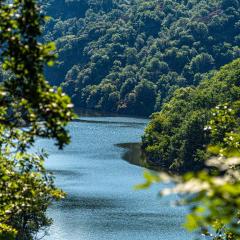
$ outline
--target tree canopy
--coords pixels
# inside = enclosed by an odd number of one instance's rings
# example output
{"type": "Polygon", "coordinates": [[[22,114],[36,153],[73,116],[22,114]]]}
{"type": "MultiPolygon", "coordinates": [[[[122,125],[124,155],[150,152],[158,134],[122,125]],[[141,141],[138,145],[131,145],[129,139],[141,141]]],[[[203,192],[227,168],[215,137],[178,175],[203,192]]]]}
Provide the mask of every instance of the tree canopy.
{"type": "Polygon", "coordinates": [[[54,49],[52,44],[42,44],[39,39],[41,32],[41,26],[44,22],[44,17],[41,13],[40,8],[34,0],[15,0],[10,3],[6,0],[0,2],[0,56],[1,68],[0,99],[0,220],[0,239],[11,239],[28,240],[33,239],[39,230],[43,230],[52,222],[46,215],[47,208],[52,200],[61,198],[64,194],[54,186],[53,177],[44,169],[44,160],[46,156],[45,152],[33,153],[29,153],[29,148],[33,146],[37,137],[51,138],[55,139],[58,146],[60,148],[69,143],[70,138],[65,126],[73,117],[72,106],[70,99],[58,88],[51,87],[45,79],[43,74],[44,66],[47,64],[51,65],[55,58],[53,54],[54,49]]]}
{"type": "Polygon", "coordinates": [[[206,126],[212,139],[211,143],[206,150],[211,154],[211,158],[205,161],[205,167],[199,171],[193,172],[188,172],[182,175],[175,175],[163,173],[164,172],[152,174],[145,172],[146,183],[137,186],[138,189],[147,188],[152,184],[160,182],[168,183],[172,183],[164,186],[160,191],[161,196],[172,194],[178,194],[182,197],[178,204],[183,205],[187,205],[190,209],[189,214],[187,214],[185,226],[188,230],[192,231],[196,230],[205,238],[215,240],[236,240],[240,239],[239,222],[240,215],[239,211],[240,187],[239,178],[240,154],[239,141],[240,137],[239,132],[240,120],[239,115],[240,103],[238,99],[237,101],[221,104],[212,109],[210,119],[206,126]]]}
{"type": "Polygon", "coordinates": [[[116,0],[94,1],[86,0],[82,1],[52,1],[44,8],[54,16],[46,25],[44,39],[56,42],[59,64],[53,68],[46,70],[47,77],[55,84],[61,84],[73,100],[76,106],[98,110],[141,115],[148,115],[155,111],[161,110],[162,105],[170,99],[177,88],[198,85],[209,71],[216,70],[240,56],[239,45],[240,4],[239,0],[230,1],[220,0],[216,1],[208,0],[151,0],[147,1],[143,0],[116,0]],[[140,85],[143,92],[149,92],[151,96],[148,103],[138,92],[140,85]],[[54,8],[56,13],[52,13],[54,8]]]}
{"type": "Polygon", "coordinates": [[[153,114],[152,119],[146,129],[143,138],[143,148],[147,158],[151,162],[159,165],[168,170],[177,171],[181,171],[198,170],[202,168],[205,161],[209,155],[206,151],[207,144],[211,144],[216,140],[209,135],[209,131],[205,128],[211,116],[211,112],[218,104],[231,103],[240,99],[240,60],[238,59],[225,66],[211,78],[202,81],[199,86],[195,87],[179,88],[174,94],[173,98],[167,103],[163,107],[161,112],[153,114]]]}

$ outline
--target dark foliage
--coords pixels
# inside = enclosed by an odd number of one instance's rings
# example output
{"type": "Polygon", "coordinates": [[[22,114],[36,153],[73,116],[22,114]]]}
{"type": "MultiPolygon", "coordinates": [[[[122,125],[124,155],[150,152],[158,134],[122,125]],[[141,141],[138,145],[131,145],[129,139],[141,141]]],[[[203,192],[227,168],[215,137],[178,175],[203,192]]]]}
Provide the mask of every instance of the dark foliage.
{"type": "Polygon", "coordinates": [[[204,161],[208,157],[206,151],[207,144],[217,144],[224,141],[220,131],[218,135],[210,137],[210,129],[206,127],[212,115],[212,109],[221,104],[232,103],[240,99],[240,60],[235,60],[234,62],[223,67],[215,76],[210,79],[202,81],[198,87],[181,88],[175,92],[173,98],[167,103],[163,107],[162,111],[153,115],[152,119],[145,132],[143,139],[143,148],[149,161],[156,163],[168,170],[179,171],[200,170],[203,166],[204,161]]]}
{"type": "Polygon", "coordinates": [[[211,70],[217,69],[239,56],[240,52],[239,46],[240,40],[240,0],[219,0],[215,1],[207,0],[110,0],[59,1],[50,1],[46,9],[53,17],[45,27],[45,40],[56,40],[59,63],[54,69],[45,70],[49,79],[54,79],[53,84],[62,84],[67,92],[71,95],[76,106],[114,112],[147,115],[155,111],[160,110],[163,103],[169,100],[175,90],[181,87],[198,85],[205,74],[211,70]]]}

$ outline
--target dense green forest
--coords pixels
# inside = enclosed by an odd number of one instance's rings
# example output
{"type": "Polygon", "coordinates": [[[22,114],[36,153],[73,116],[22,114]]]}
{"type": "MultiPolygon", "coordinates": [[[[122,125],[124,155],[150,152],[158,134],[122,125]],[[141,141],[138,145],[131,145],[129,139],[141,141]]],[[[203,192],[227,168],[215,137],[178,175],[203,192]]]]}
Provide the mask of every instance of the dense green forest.
{"type": "Polygon", "coordinates": [[[219,137],[210,137],[210,130],[206,127],[212,115],[212,111],[217,105],[227,103],[231,105],[240,98],[240,60],[238,59],[225,66],[210,79],[203,80],[198,87],[193,87],[181,88],[175,91],[173,98],[168,103],[164,104],[162,112],[153,114],[152,119],[145,132],[143,139],[143,146],[148,160],[166,169],[170,169],[174,171],[181,171],[198,170],[202,168],[204,162],[209,156],[206,150],[207,145],[212,144],[217,144],[220,138],[222,143],[221,132],[219,132],[219,137]]]}
{"type": "Polygon", "coordinates": [[[239,57],[240,53],[239,45],[240,41],[240,0],[234,0],[140,0],[95,0],[75,1],[53,0],[44,5],[46,12],[53,17],[46,23],[44,41],[56,41],[59,64],[52,69],[46,69],[46,76],[56,85],[61,84],[65,90],[72,98],[75,106],[103,111],[143,115],[148,115],[155,111],[161,110],[163,104],[169,100],[177,88],[191,86],[197,86],[202,79],[212,75],[213,71],[239,57]]]}
{"type": "MultiPolygon", "coordinates": [[[[38,139],[52,139],[60,150],[70,142],[70,128],[65,128],[76,116],[70,99],[60,88],[51,85],[61,85],[71,96],[76,106],[104,111],[143,115],[154,113],[145,131],[142,147],[148,160],[168,171],[144,172],[145,183],[138,185],[137,189],[147,188],[156,183],[169,183],[160,187],[160,195],[179,194],[184,198],[176,203],[190,206],[185,227],[190,231],[197,230],[204,239],[221,240],[240,239],[239,225],[240,221],[240,69],[240,19],[240,0],[75,0],[13,0],[3,0],[0,4],[0,191],[0,240],[24,240],[43,239],[52,221],[47,210],[52,203],[65,197],[63,191],[55,186],[53,174],[45,167],[46,151],[38,149],[38,139]],[[51,70],[47,66],[53,66],[56,59],[55,52],[59,54],[59,63],[51,70]],[[48,22],[43,13],[47,13],[52,16],[48,22]],[[56,41],[57,48],[52,44],[44,41],[56,41]],[[45,74],[51,82],[46,81],[45,74]]],[[[86,163],[77,167],[73,157],[75,150],[79,148],[80,139],[74,140],[77,148],[71,148],[64,157],[69,160],[60,167],[52,170],[62,172],[63,187],[69,191],[69,197],[60,207],[60,227],[53,227],[59,232],[68,231],[67,237],[73,239],[69,231],[80,230],[79,236],[92,238],[92,230],[105,236],[116,236],[142,237],[144,232],[149,236],[154,232],[154,239],[168,228],[165,237],[171,237],[169,231],[178,233],[176,222],[169,222],[170,217],[178,221],[182,211],[176,213],[173,208],[168,209],[174,214],[169,214],[164,201],[164,212],[155,212],[155,203],[143,195],[135,200],[131,192],[124,192],[127,185],[116,185],[117,173],[121,184],[138,178],[137,168],[128,173],[118,164],[113,168],[106,168],[105,164],[110,166],[116,164],[116,155],[109,151],[109,145],[116,146],[115,139],[110,145],[103,135],[107,127],[95,134],[95,127],[71,128],[77,134],[79,128],[84,137],[84,129],[90,130],[91,138],[85,137],[92,145],[82,141],[87,146],[86,151],[93,155],[89,158],[83,149],[75,154],[77,162],[85,159],[86,163]],[[94,138],[98,138],[100,144],[96,151],[106,144],[107,162],[101,162],[102,172],[94,160],[99,158],[93,152],[94,138]],[[86,190],[86,196],[82,199],[82,189],[77,196],[77,185],[86,190]],[[94,172],[86,175],[89,161],[94,172]],[[63,217],[68,221],[74,221],[72,226],[64,224],[63,217]],[[131,231],[122,235],[114,235],[119,232],[123,233],[125,227],[131,231]],[[147,203],[148,209],[142,208],[138,202],[147,203]],[[71,161],[75,170],[80,170],[79,174],[71,170],[71,161]],[[82,179],[83,175],[90,179],[87,183],[82,179]],[[89,216],[90,222],[81,221],[89,216]],[[158,217],[162,225],[156,225],[158,217]],[[92,182],[96,182],[96,192],[92,182]],[[113,188],[121,191],[112,192],[113,188]],[[102,187],[107,182],[107,188],[102,187]],[[113,185],[109,184],[114,179],[113,185]]],[[[130,122],[116,122],[121,133],[124,127],[130,136],[130,122]]],[[[54,151],[57,161],[62,158],[54,151]]],[[[103,150],[99,159],[104,159],[103,150]]]]}

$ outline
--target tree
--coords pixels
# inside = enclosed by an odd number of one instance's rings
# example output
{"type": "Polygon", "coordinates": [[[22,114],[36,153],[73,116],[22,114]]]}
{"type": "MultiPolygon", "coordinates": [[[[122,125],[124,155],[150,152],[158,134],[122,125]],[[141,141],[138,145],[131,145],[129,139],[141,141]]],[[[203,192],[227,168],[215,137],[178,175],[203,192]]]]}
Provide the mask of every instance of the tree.
{"type": "Polygon", "coordinates": [[[139,112],[140,114],[147,115],[151,114],[153,111],[153,109],[156,97],[156,86],[151,82],[146,80],[142,80],[134,89],[134,91],[136,98],[137,103],[136,106],[136,112],[139,112]]]}
{"type": "Polygon", "coordinates": [[[43,44],[38,41],[41,31],[41,25],[44,21],[39,7],[34,0],[15,0],[10,3],[7,0],[0,3],[0,16],[1,20],[0,25],[0,60],[2,64],[3,71],[9,72],[10,77],[3,81],[0,86],[0,206],[0,239],[7,239],[30,240],[40,230],[42,230],[52,222],[46,215],[47,208],[53,200],[63,197],[63,193],[54,186],[53,177],[45,170],[44,165],[45,153],[28,153],[28,149],[34,145],[36,137],[52,138],[56,140],[56,144],[60,149],[71,140],[65,127],[68,122],[73,118],[72,105],[69,98],[62,92],[60,88],[55,89],[48,84],[44,78],[43,71],[45,64],[52,65],[54,60],[53,52],[54,48],[52,44],[43,44]]]}
{"type": "Polygon", "coordinates": [[[235,0],[223,0],[222,2],[222,6],[224,9],[232,7],[236,7],[235,8],[239,7],[239,1],[235,0]]]}
{"type": "Polygon", "coordinates": [[[213,68],[214,64],[214,60],[212,56],[208,54],[204,53],[199,55],[198,55],[191,60],[190,66],[191,70],[195,73],[202,73],[207,72],[213,68]]]}
{"type": "MultiPolygon", "coordinates": [[[[191,231],[196,230],[209,239],[218,240],[240,240],[240,180],[240,111],[239,90],[235,87],[231,88],[227,87],[228,91],[232,91],[232,97],[224,99],[226,102],[211,108],[210,118],[205,124],[204,130],[211,140],[210,144],[205,148],[205,152],[208,152],[209,158],[205,161],[200,170],[193,172],[191,170],[184,174],[180,175],[176,175],[163,172],[153,174],[146,172],[145,177],[146,180],[144,184],[137,186],[137,188],[148,188],[151,184],[160,182],[171,183],[169,188],[167,187],[162,190],[160,195],[179,194],[183,197],[179,203],[190,207],[190,213],[187,215],[185,227],[191,231]]],[[[239,60],[237,60],[222,69],[216,76],[222,83],[225,81],[231,85],[235,83],[239,84],[239,60]]],[[[192,124],[192,131],[191,136],[195,138],[201,137],[201,133],[194,133],[202,128],[195,128],[192,124]]],[[[155,123],[155,127],[162,131],[161,121],[155,123]]],[[[166,133],[163,137],[167,138],[169,137],[166,133]]],[[[157,137],[162,138],[162,136],[157,137]]]]}
{"type": "Polygon", "coordinates": [[[240,198],[240,182],[239,178],[240,156],[240,147],[239,143],[240,137],[240,120],[239,116],[240,110],[240,101],[233,101],[235,102],[218,105],[212,112],[212,117],[204,129],[209,132],[215,140],[214,144],[209,146],[208,150],[213,156],[205,162],[205,168],[195,173],[189,172],[181,176],[171,175],[163,172],[158,174],[145,173],[146,182],[136,187],[140,189],[148,188],[151,184],[161,182],[175,183],[172,187],[161,190],[161,196],[172,194],[179,194],[184,198],[178,203],[190,206],[190,212],[187,216],[185,226],[189,231],[197,230],[202,234],[214,240],[240,240],[239,222],[240,214],[239,210],[240,206],[239,200],[240,198]]]}
{"type": "Polygon", "coordinates": [[[214,140],[203,130],[211,116],[211,109],[222,103],[238,101],[240,95],[239,80],[240,69],[239,68],[240,60],[238,59],[220,69],[212,78],[204,80],[196,87],[181,88],[175,91],[170,101],[164,104],[160,113],[155,113],[146,129],[143,138],[143,142],[142,146],[146,156],[150,161],[163,167],[168,170],[181,172],[201,169],[202,165],[207,157],[206,151],[206,146],[214,140]]]}

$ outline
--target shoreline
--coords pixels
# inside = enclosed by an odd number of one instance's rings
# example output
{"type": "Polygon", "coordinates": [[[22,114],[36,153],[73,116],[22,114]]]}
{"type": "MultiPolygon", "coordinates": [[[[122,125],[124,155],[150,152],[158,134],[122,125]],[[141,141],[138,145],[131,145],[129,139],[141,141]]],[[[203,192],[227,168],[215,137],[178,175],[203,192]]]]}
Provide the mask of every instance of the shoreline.
{"type": "Polygon", "coordinates": [[[159,166],[152,163],[148,162],[144,155],[144,154],[141,149],[141,143],[139,142],[135,142],[131,143],[123,143],[115,144],[116,147],[121,148],[127,150],[121,155],[122,159],[130,164],[135,165],[140,167],[145,168],[149,170],[157,171],[161,171],[162,170],[159,166]]]}
{"type": "MultiPolygon", "coordinates": [[[[100,110],[88,109],[84,108],[74,107],[74,111],[78,116],[83,117],[90,117],[88,116],[95,117],[124,117],[135,118],[146,119],[150,119],[151,115],[148,116],[144,115],[131,114],[123,113],[109,112],[105,112],[100,110]]],[[[153,113],[155,113],[154,111],[153,113]]]]}

